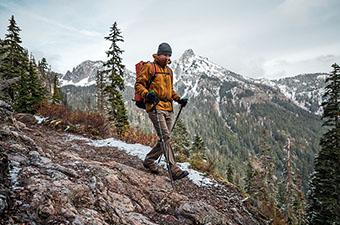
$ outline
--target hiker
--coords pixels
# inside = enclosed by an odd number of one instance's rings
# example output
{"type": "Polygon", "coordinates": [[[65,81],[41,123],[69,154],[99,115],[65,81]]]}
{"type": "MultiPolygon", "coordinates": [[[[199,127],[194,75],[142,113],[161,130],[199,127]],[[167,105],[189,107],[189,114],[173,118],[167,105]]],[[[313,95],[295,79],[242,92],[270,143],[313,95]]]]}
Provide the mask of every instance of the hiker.
{"type": "Polygon", "coordinates": [[[145,104],[148,115],[153,124],[159,138],[160,139],[157,143],[147,155],[143,163],[144,167],[153,173],[159,173],[159,169],[155,161],[162,156],[163,152],[162,146],[164,146],[165,155],[170,167],[169,172],[173,180],[181,179],[187,176],[188,172],[180,169],[176,164],[173,151],[170,142],[170,133],[172,124],[173,108],[173,101],[179,103],[182,107],[186,106],[188,100],[177,95],[173,88],[173,74],[171,69],[167,65],[171,63],[170,58],[172,53],[172,49],[168,43],[161,43],[158,48],[157,54],[153,54],[154,62],[152,63],[146,63],[142,68],[139,77],[136,78],[135,91],[145,99],[145,104]],[[164,145],[162,145],[162,140],[164,141],[164,145]],[[154,75],[153,79],[150,78],[154,75]],[[151,81],[150,85],[147,84],[151,81]]]}

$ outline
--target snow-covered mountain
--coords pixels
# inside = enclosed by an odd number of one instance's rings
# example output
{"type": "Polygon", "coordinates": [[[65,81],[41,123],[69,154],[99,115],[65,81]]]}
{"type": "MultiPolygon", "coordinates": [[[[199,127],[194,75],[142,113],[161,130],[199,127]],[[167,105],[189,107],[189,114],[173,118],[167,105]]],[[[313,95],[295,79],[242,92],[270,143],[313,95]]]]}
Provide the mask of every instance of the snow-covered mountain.
{"type": "MultiPolygon", "coordinates": [[[[192,97],[197,96],[199,83],[202,77],[208,77],[212,79],[216,79],[222,82],[242,85],[248,93],[256,88],[258,84],[264,85],[278,90],[295,104],[303,109],[318,115],[322,114],[321,104],[325,78],[327,74],[325,73],[304,74],[275,80],[246,78],[208,60],[208,58],[196,55],[192,49],[187,49],[179,59],[174,61],[170,66],[174,71],[174,80],[176,89],[181,91],[184,96],[192,97]]],[[[82,63],[61,77],[61,85],[66,86],[71,85],[81,87],[87,87],[95,84],[95,78],[97,71],[103,69],[103,61],[93,61],[87,60],[82,63]]],[[[135,79],[135,72],[125,69],[125,86],[133,88],[135,79]]],[[[235,90],[231,88],[228,93],[233,95],[235,90]]],[[[219,91],[220,89],[214,90],[219,91]]]]}
{"type": "MultiPolygon", "coordinates": [[[[212,79],[216,79],[222,82],[242,85],[248,93],[256,88],[256,84],[264,85],[276,89],[281,92],[295,104],[303,109],[318,115],[322,113],[321,105],[325,77],[327,73],[304,74],[292,77],[289,77],[276,80],[246,78],[210,61],[208,58],[196,55],[192,49],[188,49],[183,53],[181,57],[170,65],[174,71],[174,79],[176,89],[181,91],[184,96],[192,97],[197,95],[200,78],[205,76],[212,79]]],[[[103,69],[103,61],[93,61],[87,60],[74,68],[61,77],[61,85],[66,86],[70,85],[80,87],[87,87],[95,84],[95,78],[97,71],[103,69]]],[[[134,72],[125,69],[125,85],[128,87],[134,87],[135,76],[134,72]]],[[[228,92],[233,96],[235,89],[231,88],[228,92]]],[[[220,91],[218,87],[215,91],[220,91]]],[[[221,96],[216,96],[218,100],[221,96]]]]}
{"type": "Polygon", "coordinates": [[[101,61],[92,61],[88,60],[83,62],[74,68],[73,67],[72,72],[68,71],[66,73],[61,79],[61,85],[64,86],[68,85],[81,86],[90,86],[95,84],[97,71],[103,68],[103,62],[101,61]]]}
{"type": "Polygon", "coordinates": [[[185,94],[197,95],[197,90],[198,82],[201,76],[205,76],[209,77],[213,79],[218,79],[222,81],[222,82],[227,81],[232,82],[245,83],[246,81],[243,77],[232,72],[212,62],[207,58],[196,55],[192,49],[189,49],[184,52],[182,56],[171,65],[174,71],[175,79],[175,85],[179,87],[185,87],[185,94]]]}
{"type": "Polygon", "coordinates": [[[280,80],[272,80],[277,85],[281,92],[282,92],[288,97],[295,103],[301,107],[313,113],[320,115],[322,114],[322,109],[320,106],[322,102],[322,95],[324,94],[325,80],[328,74],[324,73],[316,73],[312,74],[304,74],[293,77],[278,79],[280,80]]]}

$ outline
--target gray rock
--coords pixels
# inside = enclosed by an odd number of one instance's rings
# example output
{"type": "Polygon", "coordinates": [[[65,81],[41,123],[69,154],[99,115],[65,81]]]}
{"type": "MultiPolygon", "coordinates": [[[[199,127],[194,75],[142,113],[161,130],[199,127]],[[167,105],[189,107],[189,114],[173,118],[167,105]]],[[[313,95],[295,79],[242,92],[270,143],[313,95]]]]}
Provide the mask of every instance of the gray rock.
{"type": "Polygon", "coordinates": [[[194,202],[187,202],[181,205],[178,209],[178,214],[193,221],[196,224],[200,224],[204,225],[206,224],[215,225],[219,225],[226,224],[226,220],[215,208],[210,205],[209,205],[202,201],[198,201],[194,202]]]}
{"type": "Polygon", "coordinates": [[[7,202],[6,198],[7,200],[6,196],[5,196],[1,194],[0,195],[0,215],[2,215],[4,211],[8,206],[7,202]]]}
{"type": "Polygon", "coordinates": [[[13,110],[11,106],[7,103],[1,100],[0,101],[0,124],[11,122],[12,122],[13,110]]]}
{"type": "Polygon", "coordinates": [[[36,124],[37,122],[36,117],[35,119],[34,115],[26,113],[19,113],[15,115],[15,117],[17,120],[26,124],[36,124]]]}
{"type": "Polygon", "coordinates": [[[146,217],[141,214],[137,213],[131,213],[129,214],[127,219],[130,225],[158,225],[152,222],[146,217]]]}
{"type": "Polygon", "coordinates": [[[2,100],[0,100],[0,109],[3,109],[10,112],[13,112],[13,108],[6,102],[2,100]]]}

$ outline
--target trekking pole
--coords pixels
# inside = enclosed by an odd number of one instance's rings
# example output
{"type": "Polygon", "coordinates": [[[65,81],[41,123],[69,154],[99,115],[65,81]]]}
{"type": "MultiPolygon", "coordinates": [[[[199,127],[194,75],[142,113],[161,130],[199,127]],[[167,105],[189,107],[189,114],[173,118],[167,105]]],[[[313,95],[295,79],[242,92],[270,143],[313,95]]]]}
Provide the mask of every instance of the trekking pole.
{"type": "Polygon", "coordinates": [[[177,115],[171,130],[170,133],[172,133],[172,132],[179,117],[183,108],[181,104],[180,109],[177,115]]]}
{"type": "Polygon", "coordinates": [[[171,172],[170,164],[169,159],[169,155],[168,155],[166,150],[165,149],[165,143],[163,138],[163,134],[160,124],[160,122],[158,114],[156,109],[155,107],[154,111],[156,114],[156,116],[159,128],[160,136],[160,141],[161,149],[163,152],[165,156],[166,165],[167,165],[168,172],[172,187],[173,187],[174,190],[175,188],[171,172]]]}

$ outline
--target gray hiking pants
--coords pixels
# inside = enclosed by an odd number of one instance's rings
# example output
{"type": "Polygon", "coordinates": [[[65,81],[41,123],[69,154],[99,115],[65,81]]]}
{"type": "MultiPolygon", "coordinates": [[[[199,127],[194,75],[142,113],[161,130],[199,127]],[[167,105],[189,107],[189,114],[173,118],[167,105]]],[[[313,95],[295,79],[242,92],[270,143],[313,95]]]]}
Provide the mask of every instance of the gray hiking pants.
{"type": "MultiPolygon", "coordinates": [[[[158,111],[153,111],[148,113],[148,115],[152,122],[159,138],[164,140],[164,147],[165,147],[164,151],[166,151],[166,155],[169,156],[169,162],[174,170],[176,166],[177,167],[175,162],[174,155],[170,142],[170,133],[172,125],[172,117],[173,113],[168,111],[156,110],[158,111]]],[[[146,164],[150,164],[152,163],[160,157],[163,153],[163,149],[161,148],[161,144],[159,140],[157,143],[152,149],[146,156],[145,161],[146,164]]]]}

